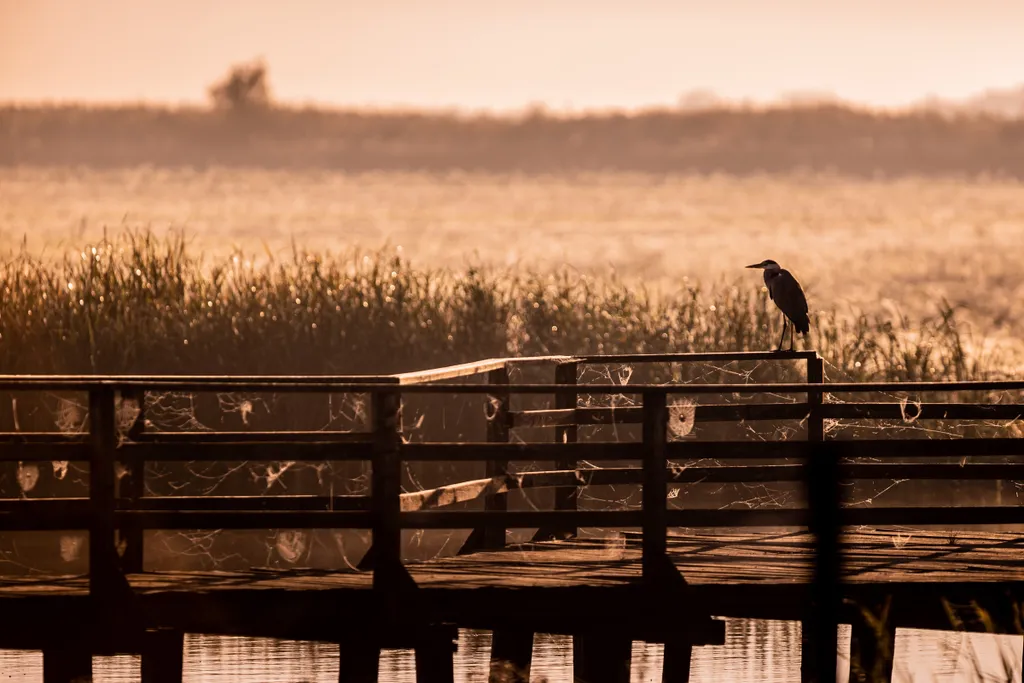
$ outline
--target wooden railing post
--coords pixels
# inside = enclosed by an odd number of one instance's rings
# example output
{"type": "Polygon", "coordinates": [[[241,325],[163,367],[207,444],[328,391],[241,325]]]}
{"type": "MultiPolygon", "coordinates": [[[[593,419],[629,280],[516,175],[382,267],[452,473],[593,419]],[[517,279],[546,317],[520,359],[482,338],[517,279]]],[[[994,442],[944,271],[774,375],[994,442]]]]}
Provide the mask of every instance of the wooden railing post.
{"type": "MultiPolygon", "coordinates": [[[[486,437],[487,443],[508,443],[510,435],[509,414],[509,394],[507,390],[500,390],[501,387],[507,387],[509,383],[509,373],[507,367],[488,372],[488,382],[498,390],[486,396],[489,404],[486,437]]],[[[483,547],[487,549],[499,549],[505,547],[506,537],[506,528],[486,526],[482,531],[483,547]]],[[[506,511],[508,507],[508,493],[487,495],[484,502],[485,511],[506,511]]],[[[486,477],[504,477],[508,475],[508,461],[488,461],[486,465],[486,477]]]]}
{"type": "MultiPolygon", "coordinates": [[[[510,396],[507,388],[509,384],[509,374],[507,366],[487,372],[488,383],[495,387],[495,391],[486,395],[487,405],[486,442],[491,443],[508,443],[510,436],[510,396]]],[[[492,550],[504,548],[506,540],[506,529],[502,527],[481,526],[474,529],[459,550],[457,554],[468,554],[482,550],[492,550]]],[[[484,511],[507,511],[508,493],[484,495],[484,511]]],[[[508,474],[508,461],[497,461],[487,460],[485,467],[485,476],[489,478],[504,477],[508,474]]]]}
{"type": "MultiPolygon", "coordinates": [[[[809,530],[815,542],[815,558],[808,615],[803,622],[802,680],[818,683],[834,683],[836,676],[838,645],[838,627],[841,601],[840,584],[840,547],[839,536],[842,529],[838,455],[835,448],[825,441],[822,414],[823,391],[808,393],[809,412],[808,421],[808,454],[805,485],[809,510],[809,530]]],[[[819,355],[808,359],[807,383],[824,383],[823,361],[819,355]]]]}
{"type": "MultiPolygon", "coordinates": [[[[139,524],[132,520],[125,523],[119,533],[119,545],[122,540],[125,545],[121,560],[122,570],[126,573],[138,573],[143,571],[144,559],[144,532],[139,524]]],[[[120,461],[127,472],[122,479],[118,493],[119,498],[126,501],[130,506],[135,507],[144,495],[146,462],[141,456],[137,455],[130,461],[120,461]]],[[[123,399],[133,399],[138,402],[139,411],[127,434],[128,439],[135,440],[144,432],[146,416],[145,407],[145,391],[141,389],[134,389],[121,395],[123,399]]]]}
{"type": "MultiPolygon", "coordinates": [[[[553,509],[559,511],[576,511],[578,506],[578,489],[574,486],[554,489],[554,500],[553,509]]],[[[552,526],[539,529],[534,537],[534,541],[556,540],[574,538],[578,535],[578,527],[566,525],[564,526],[552,526]]],[[[578,363],[570,362],[557,365],[555,369],[555,384],[574,386],[578,384],[578,363]]],[[[576,423],[566,426],[555,427],[555,443],[576,443],[578,438],[578,429],[576,423]]],[[[554,401],[556,409],[576,409],[578,405],[578,393],[557,393],[554,401]]],[[[576,460],[557,460],[554,465],[557,470],[574,470],[579,466],[576,460]]]]}
{"type": "Polygon", "coordinates": [[[90,597],[106,612],[114,611],[115,607],[112,601],[119,571],[115,537],[115,505],[116,483],[114,467],[117,442],[117,431],[114,388],[107,386],[91,389],[89,396],[90,435],[92,447],[89,475],[89,486],[91,517],[89,528],[89,585],[90,597]]]}
{"type": "Polygon", "coordinates": [[[646,393],[643,398],[643,426],[642,430],[644,449],[642,499],[642,576],[645,584],[654,588],[663,572],[667,549],[667,466],[666,453],[667,401],[666,392],[646,393]]]}
{"type": "MultiPolygon", "coordinates": [[[[821,442],[824,438],[824,423],[822,407],[823,401],[823,391],[808,393],[809,411],[807,425],[808,434],[807,439],[811,442],[821,442]]],[[[824,363],[822,357],[816,355],[807,359],[807,368],[806,373],[807,383],[824,384],[824,363]]]]}
{"type": "Polygon", "coordinates": [[[373,512],[372,540],[374,556],[373,575],[373,587],[383,599],[393,598],[396,592],[401,566],[402,543],[400,522],[401,464],[399,449],[401,440],[399,423],[400,393],[391,391],[373,393],[372,410],[374,441],[371,482],[372,493],[371,508],[373,512]]]}

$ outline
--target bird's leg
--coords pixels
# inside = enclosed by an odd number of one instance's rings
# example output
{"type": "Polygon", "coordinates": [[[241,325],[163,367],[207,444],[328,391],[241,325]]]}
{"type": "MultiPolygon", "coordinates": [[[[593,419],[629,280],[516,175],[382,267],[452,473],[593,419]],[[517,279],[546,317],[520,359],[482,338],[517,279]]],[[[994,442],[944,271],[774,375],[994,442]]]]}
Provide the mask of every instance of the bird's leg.
{"type": "Polygon", "coordinates": [[[794,352],[794,341],[795,329],[795,325],[790,325],[790,346],[789,350],[794,352]]]}
{"type": "Polygon", "coordinates": [[[782,332],[776,351],[781,351],[783,345],[788,324],[788,319],[784,316],[783,318],[784,322],[784,326],[782,332]]]}

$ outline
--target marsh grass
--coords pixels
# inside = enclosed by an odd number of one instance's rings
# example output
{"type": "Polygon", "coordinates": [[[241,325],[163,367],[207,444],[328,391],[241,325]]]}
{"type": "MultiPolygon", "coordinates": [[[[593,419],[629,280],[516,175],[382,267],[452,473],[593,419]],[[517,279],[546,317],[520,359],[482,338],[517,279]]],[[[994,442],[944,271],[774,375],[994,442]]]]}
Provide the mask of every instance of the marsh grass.
{"type": "MultiPolygon", "coordinates": [[[[422,268],[388,250],[350,252],[331,258],[294,249],[291,259],[255,266],[243,253],[211,264],[189,249],[183,236],[158,238],[148,231],[125,231],[54,262],[22,250],[0,267],[0,362],[7,373],[293,373],[391,373],[497,356],[560,354],[773,349],[778,342],[782,320],[763,287],[722,282],[711,289],[689,282],[676,291],[654,290],[620,281],[615,275],[601,280],[566,269],[539,272],[470,266],[464,269],[422,268]]],[[[918,319],[812,310],[812,333],[797,345],[818,350],[835,374],[850,380],[961,380],[1000,376],[1001,358],[974,350],[953,309],[943,301],[933,315],[918,319]]]]}

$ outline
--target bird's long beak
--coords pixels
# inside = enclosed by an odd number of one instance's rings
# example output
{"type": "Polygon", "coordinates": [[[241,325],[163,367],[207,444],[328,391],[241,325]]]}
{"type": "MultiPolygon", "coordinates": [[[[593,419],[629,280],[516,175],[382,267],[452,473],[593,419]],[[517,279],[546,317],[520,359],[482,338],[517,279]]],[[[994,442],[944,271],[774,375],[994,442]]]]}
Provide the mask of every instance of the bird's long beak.
{"type": "Polygon", "coordinates": [[[763,267],[762,264],[753,264],[745,267],[746,268],[761,268],[763,267]]]}

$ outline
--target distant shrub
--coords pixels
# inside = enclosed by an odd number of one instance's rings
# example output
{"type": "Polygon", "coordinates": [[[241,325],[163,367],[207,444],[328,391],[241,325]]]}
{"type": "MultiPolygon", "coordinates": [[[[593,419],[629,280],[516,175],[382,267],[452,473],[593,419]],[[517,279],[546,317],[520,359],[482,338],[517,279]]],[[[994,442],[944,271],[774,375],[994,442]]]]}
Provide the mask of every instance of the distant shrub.
{"type": "Polygon", "coordinates": [[[264,109],[270,105],[270,95],[266,65],[261,59],[251,63],[234,65],[224,79],[209,88],[209,94],[216,108],[236,111],[247,111],[255,109],[264,109]]]}

